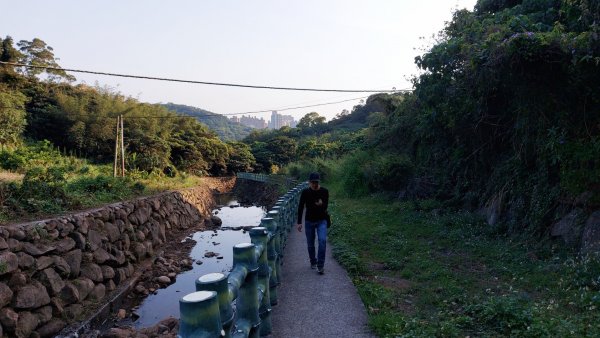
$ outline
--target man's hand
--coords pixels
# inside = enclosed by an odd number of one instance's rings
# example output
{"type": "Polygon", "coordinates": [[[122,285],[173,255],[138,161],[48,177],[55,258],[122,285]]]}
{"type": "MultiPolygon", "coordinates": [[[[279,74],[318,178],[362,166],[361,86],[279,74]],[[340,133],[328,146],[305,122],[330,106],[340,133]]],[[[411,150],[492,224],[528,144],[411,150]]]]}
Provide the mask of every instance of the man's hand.
{"type": "Polygon", "coordinates": [[[302,223],[298,223],[297,226],[297,228],[298,232],[302,232],[302,223]]]}

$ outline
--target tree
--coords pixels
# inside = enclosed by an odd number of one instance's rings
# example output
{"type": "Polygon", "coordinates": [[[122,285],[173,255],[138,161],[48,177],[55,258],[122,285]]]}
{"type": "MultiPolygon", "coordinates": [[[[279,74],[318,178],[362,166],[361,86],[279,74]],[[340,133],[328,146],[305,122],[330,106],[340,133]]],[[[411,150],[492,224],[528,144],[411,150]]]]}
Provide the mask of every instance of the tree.
{"type": "MultiPolygon", "coordinates": [[[[18,50],[14,48],[13,44],[14,44],[12,37],[6,36],[5,40],[0,39],[0,61],[7,62],[18,62],[22,60],[23,54],[18,51],[18,50]]],[[[10,66],[2,66],[5,67],[12,67],[10,66]]]]}
{"type": "Polygon", "coordinates": [[[25,104],[27,100],[26,96],[19,92],[10,90],[3,85],[0,85],[0,145],[16,145],[20,140],[21,136],[26,124],[25,115],[26,117],[25,104]]]}
{"type": "Polygon", "coordinates": [[[251,151],[250,146],[244,143],[240,142],[230,142],[228,144],[230,148],[230,157],[227,166],[229,171],[233,173],[242,172],[251,172],[256,164],[256,160],[254,156],[251,151]]]}
{"type": "Polygon", "coordinates": [[[298,154],[300,158],[311,158],[323,156],[325,151],[325,147],[323,143],[319,143],[316,137],[311,137],[301,142],[298,148],[298,154]]]}
{"type": "Polygon", "coordinates": [[[297,125],[297,127],[303,129],[312,128],[317,126],[322,125],[325,123],[325,117],[320,116],[317,112],[312,112],[305,115],[305,116],[301,118],[297,125]]]}
{"type": "Polygon", "coordinates": [[[162,171],[170,165],[169,158],[170,148],[167,142],[162,138],[146,134],[141,136],[141,138],[132,140],[125,145],[128,152],[128,165],[134,168],[149,172],[156,170],[162,171]]]}
{"type": "Polygon", "coordinates": [[[170,155],[171,161],[179,170],[183,170],[201,176],[206,175],[211,167],[209,156],[207,154],[206,144],[203,140],[208,138],[215,139],[215,136],[202,124],[195,120],[179,118],[174,121],[169,142],[171,146],[171,153],[170,155]]]}
{"type": "Polygon", "coordinates": [[[296,153],[298,145],[296,140],[289,137],[283,136],[278,136],[271,139],[267,142],[267,150],[269,150],[272,155],[273,162],[280,167],[284,166],[290,162],[296,157],[296,153]]]}
{"type": "Polygon", "coordinates": [[[208,160],[211,165],[209,169],[209,173],[214,176],[226,174],[227,170],[227,162],[230,156],[229,151],[229,147],[219,139],[215,137],[216,138],[202,138],[199,143],[199,145],[202,149],[202,153],[204,157],[208,160]]]}
{"type": "Polygon", "coordinates": [[[253,141],[250,145],[252,153],[256,160],[255,171],[261,172],[268,171],[272,165],[274,160],[273,161],[273,156],[272,152],[268,148],[266,142],[258,141],[253,141]]]}
{"type": "MultiPolygon", "coordinates": [[[[17,44],[24,56],[22,63],[33,66],[44,66],[60,68],[54,55],[52,47],[47,45],[42,39],[34,38],[32,41],[22,40],[17,44]]],[[[62,79],[69,81],[74,81],[75,77],[66,73],[64,70],[47,69],[37,68],[26,68],[22,71],[26,76],[33,77],[37,76],[45,71],[48,75],[48,79],[51,81],[59,81],[62,79]]]]}
{"type": "Polygon", "coordinates": [[[503,9],[513,7],[523,2],[523,0],[479,0],[475,6],[475,10],[480,13],[486,13],[484,12],[492,13],[497,12],[503,9]]]}
{"type": "MultiPolygon", "coordinates": [[[[11,62],[15,63],[20,62],[23,56],[13,45],[13,41],[10,36],[6,36],[5,40],[0,39],[0,61],[7,62],[11,62]]],[[[0,65],[0,82],[14,82],[18,76],[13,66],[5,65],[0,65]]]]}
{"type": "Polygon", "coordinates": [[[335,115],[334,119],[338,119],[349,115],[350,113],[347,109],[343,109],[341,112],[335,115]]]}

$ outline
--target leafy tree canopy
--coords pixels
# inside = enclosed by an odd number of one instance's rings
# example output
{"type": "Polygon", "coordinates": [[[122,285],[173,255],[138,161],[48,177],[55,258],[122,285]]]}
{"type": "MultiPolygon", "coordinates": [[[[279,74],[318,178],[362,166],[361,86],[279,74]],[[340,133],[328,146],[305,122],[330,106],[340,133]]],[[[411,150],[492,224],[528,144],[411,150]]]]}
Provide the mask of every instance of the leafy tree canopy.
{"type": "Polygon", "coordinates": [[[297,125],[297,127],[303,129],[308,128],[312,128],[325,124],[325,117],[321,116],[316,112],[312,112],[307,114],[301,118],[297,125]]]}
{"type": "MultiPolygon", "coordinates": [[[[60,68],[54,55],[53,48],[40,39],[34,38],[32,41],[22,40],[17,44],[22,54],[18,61],[21,63],[33,66],[45,66],[57,68],[60,68]]],[[[56,81],[63,79],[70,81],[74,81],[75,77],[66,73],[65,71],[61,70],[49,69],[45,70],[41,68],[22,68],[22,73],[31,77],[41,74],[45,71],[48,75],[49,80],[56,81]]]]}

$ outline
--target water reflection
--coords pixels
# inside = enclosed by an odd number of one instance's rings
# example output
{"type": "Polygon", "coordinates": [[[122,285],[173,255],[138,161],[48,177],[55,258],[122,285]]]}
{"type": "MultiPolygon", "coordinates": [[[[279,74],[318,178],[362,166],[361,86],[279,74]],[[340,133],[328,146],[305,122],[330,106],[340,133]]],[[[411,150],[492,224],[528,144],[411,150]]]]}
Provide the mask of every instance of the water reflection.
{"type": "Polygon", "coordinates": [[[134,324],[136,328],[149,327],[170,316],[179,318],[179,299],[187,294],[195,291],[195,280],[204,274],[218,272],[228,273],[232,267],[233,253],[233,245],[244,242],[250,242],[249,234],[244,230],[230,230],[258,226],[266,213],[266,208],[254,206],[240,206],[234,196],[228,195],[222,195],[218,201],[221,207],[213,211],[223,222],[220,230],[195,232],[191,238],[197,242],[190,255],[197,261],[202,261],[201,265],[194,263],[192,270],[186,271],[178,275],[175,283],[163,289],[159,289],[156,294],[148,296],[140,306],[137,312],[140,317],[134,324]],[[212,257],[205,257],[206,252],[213,252],[219,255],[212,257]]]}

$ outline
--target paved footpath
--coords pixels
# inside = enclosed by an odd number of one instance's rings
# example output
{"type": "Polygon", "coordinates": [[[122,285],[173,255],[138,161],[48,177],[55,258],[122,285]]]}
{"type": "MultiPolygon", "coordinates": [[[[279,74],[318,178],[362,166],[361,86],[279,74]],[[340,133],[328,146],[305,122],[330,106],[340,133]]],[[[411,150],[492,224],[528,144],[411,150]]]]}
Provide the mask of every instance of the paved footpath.
{"type": "Polygon", "coordinates": [[[367,337],[375,337],[368,329],[366,312],[354,286],[346,272],[333,258],[331,254],[331,245],[328,243],[324,275],[320,275],[314,270],[310,269],[304,230],[300,234],[294,226],[287,239],[282,268],[282,284],[278,286],[278,305],[273,307],[272,318],[272,327],[273,331],[271,337],[276,338],[367,337]]]}

